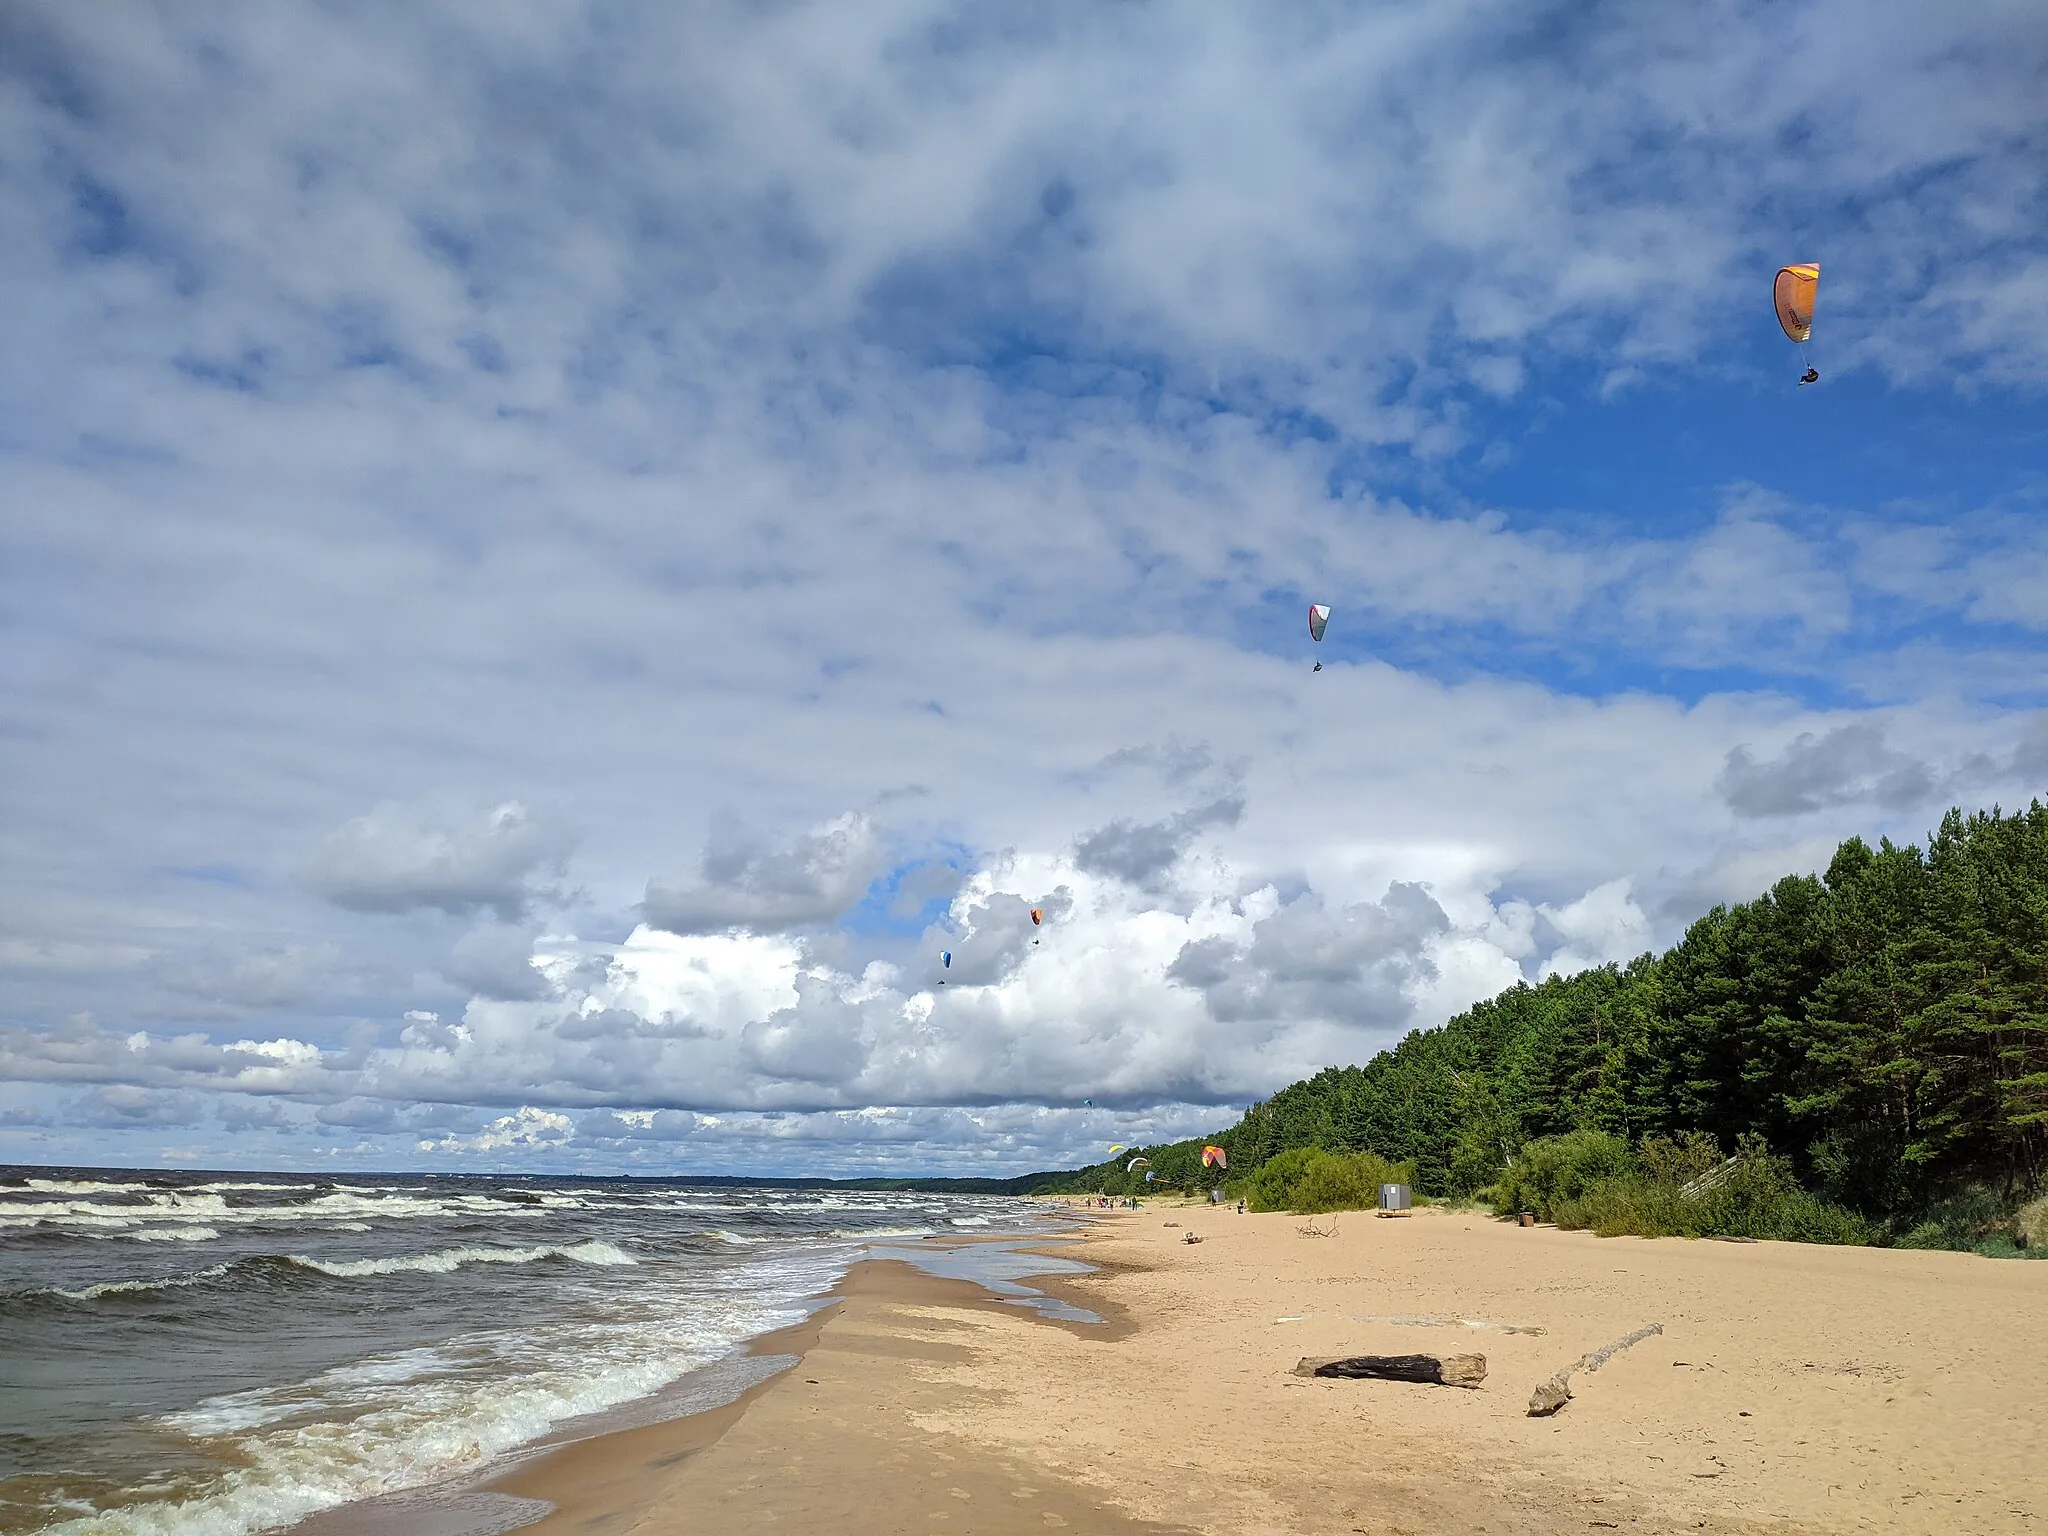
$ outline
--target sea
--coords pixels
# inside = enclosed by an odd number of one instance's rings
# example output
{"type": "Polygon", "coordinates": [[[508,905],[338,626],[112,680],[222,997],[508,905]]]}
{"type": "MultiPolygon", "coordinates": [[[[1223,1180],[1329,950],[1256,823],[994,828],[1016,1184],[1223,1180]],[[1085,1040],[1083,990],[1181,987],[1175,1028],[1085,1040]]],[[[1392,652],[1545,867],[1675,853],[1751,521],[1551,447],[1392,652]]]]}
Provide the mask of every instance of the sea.
{"type": "Polygon", "coordinates": [[[1043,1223],[1034,1207],[1011,1198],[686,1184],[649,1180],[125,1172],[0,1167],[0,1536],[231,1536],[283,1527],[321,1510],[474,1475],[524,1445],[692,1401],[680,1388],[714,1381],[730,1396],[748,1385],[746,1342],[804,1319],[849,1266],[869,1251],[914,1252],[913,1237],[1028,1235],[1043,1223]]]}

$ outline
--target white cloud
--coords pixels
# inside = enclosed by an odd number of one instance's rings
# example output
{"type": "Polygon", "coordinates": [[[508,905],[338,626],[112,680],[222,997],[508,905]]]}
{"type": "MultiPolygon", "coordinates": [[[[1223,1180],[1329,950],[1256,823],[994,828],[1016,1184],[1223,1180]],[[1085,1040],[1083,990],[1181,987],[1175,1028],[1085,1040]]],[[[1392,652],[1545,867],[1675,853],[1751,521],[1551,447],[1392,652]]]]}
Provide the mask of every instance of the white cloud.
{"type": "MultiPolygon", "coordinates": [[[[0,56],[0,258],[7,272],[0,750],[11,815],[0,894],[0,1073],[66,1093],[197,1094],[252,1139],[348,1116],[376,1146],[485,1157],[475,1125],[418,1128],[408,1104],[580,1116],[593,1146],[924,1156],[949,1145],[1024,1160],[1120,1136],[1082,1097],[1164,1133],[1535,973],[1623,956],[1848,830],[1913,834],[1950,786],[2011,802],[2038,785],[2006,699],[2039,705],[2039,508],[1994,485],[1981,507],[1829,505],[1710,466],[1683,504],[1537,519],[1459,493],[1461,453],[1524,448],[1564,414],[1666,388],[1725,401],[1760,389],[1758,275],[1789,253],[1825,261],[1823,368],[1855,390],[1796,398],[1834,432],[1888,379],[2032,395],[2048,377],[2048,335],[2027,314],[2043,266],[2040,35],[2029,10],[1793,2],[1756,14],[1657,7],[1599,19],[1480,0],[1399,11],[991,10],[886,0],[870,6],[518,12],[136,12],[109,28],[64,7],[15,8],[0,56]],[[1313,678],[1298,615],[1309,598],[1338,608],[1313,678]]],[[[532,1127],[521,1157],[575,1157],[586,1132],[532,1127]]]]}
{"type": "Polygon", "coordinates": [[[525,1152],[558,1146],[572,1135],[574,1127],[569,1116],[523,1105],[513,1115],[498,1117],[474,1135],[455,1135],[419,1142],[417,1150],[474,1154],[507,1151],[525,1152]]]}
{"type": "Polygon", "coordinates": [[[305,880],[316,893],[348,909],[369,912],[398,912],[434,907],[453,914],[493,909],[507,922],[521,915],[536,896],[535,877],[560,873],[575,840],[560,823],[513,800],[450,825],[388,803],[343,824],[323,840],[306,866],[305,880]]]}
{"type": "Polygon", "coordinates": [[[883,853],[871,822],[864,815],[848,814],[806,833],[787,846],[777,848],[730,817],[718,821],[704,849],[698,884],[682,887],[650,882],[644,907],[651,925],[678,934],[708,933],[730,928],[783,929],[826,923],[845,915],[884,868],[883,853]]]}

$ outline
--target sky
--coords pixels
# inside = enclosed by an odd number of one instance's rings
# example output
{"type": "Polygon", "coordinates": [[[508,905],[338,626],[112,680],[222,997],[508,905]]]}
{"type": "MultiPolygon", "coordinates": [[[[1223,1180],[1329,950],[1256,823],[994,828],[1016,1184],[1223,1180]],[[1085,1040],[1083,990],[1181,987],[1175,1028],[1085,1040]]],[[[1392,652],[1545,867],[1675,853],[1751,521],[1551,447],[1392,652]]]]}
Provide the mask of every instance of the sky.
{"type": "Polygon", "coordinates": [[[1003,3],[72,5],[23,0],[0,15],[0,1163],[690,1173],[1021,1173],[1227,1126],[1246,1104],[1326,1065],[1355,1062],[1506,987],[1668,946],[1704,911],[1818,867],[1847,835],[1920,840],[1948,806],[2024,805],[2048,779],[2048,17],[2036,0],[1543,5],[1513,0],[1257,7],[1003,3]],[[1780,263],[1821,263],[1810,388],[1769,304],[1780,263]]]}

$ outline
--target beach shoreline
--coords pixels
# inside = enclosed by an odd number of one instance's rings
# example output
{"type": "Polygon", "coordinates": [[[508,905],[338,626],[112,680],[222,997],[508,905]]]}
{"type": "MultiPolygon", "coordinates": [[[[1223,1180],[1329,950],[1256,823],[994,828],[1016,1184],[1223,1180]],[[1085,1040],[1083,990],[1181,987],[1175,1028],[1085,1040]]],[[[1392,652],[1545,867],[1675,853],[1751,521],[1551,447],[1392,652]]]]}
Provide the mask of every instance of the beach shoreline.
{"type": "Polygon", "coordinates": [[[1102,1215],[1046,1252],[1096,1266],[1087,1274],[1034,1278],[1029,1285],[1108,1319],[1097,1325],[1044,1317],[973,1284],[879,1258],[858,1261],[806,1322],[753,1342],[752,1351],[796,1357],[796,1364],[708,1412],[579,1440],[520,1460],[484,1486],[542,1517],[519,1528],[544,1536],[600,1531],[659,1536],[780,1531],[996,1533],[1055,1530],[1248,1533],[1637,1532],[2029,1531],[2043,1528],[2034,1430],[2048,1411],[2048,1345],[2029,1324],[2048,1308],[2048,1265],[1896,1250],[1600,1238],[1431,1209],[1396,1222],[1348,1212],[1304,1235],[1300,1218],[1160,1206],[1102,1215]],[[1485,1354],[1489,1373],[1479,1389],[1297,1378],[1301,1356],[1424,1352],[1485,1354]],[[1572,1382],[1576,1397],[1554,1418],[1527,1415],[1529,1389],[1560,1366],[1651,1321],[1664,1329],[1572,1382]]]}

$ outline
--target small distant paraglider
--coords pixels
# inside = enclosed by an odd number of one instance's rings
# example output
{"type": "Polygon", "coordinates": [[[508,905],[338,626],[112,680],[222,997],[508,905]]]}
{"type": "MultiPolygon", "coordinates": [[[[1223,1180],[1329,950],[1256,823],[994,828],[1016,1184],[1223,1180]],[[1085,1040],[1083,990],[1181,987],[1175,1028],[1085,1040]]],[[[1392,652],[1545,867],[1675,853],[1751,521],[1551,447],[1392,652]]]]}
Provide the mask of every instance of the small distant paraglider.
{"type": "Polygon", "coordinates": [[[1141,1167],[1150,1168],[1151,1164],[1149,1157],[1137,1156],[1129,1160],[1126,1165],[1126,1173],[1134,1172],[1141,1167]]]}
{"type": "Polygon", "coordinates": [[[1806,353],[1806,343],[1810,340],[1820,271],[1819,263],[1790,265],[1780,268],[1774,282],[1774,307],[1781,327],[1788,338],[1798,346],[1802,363],[1808,365],[1798,382],[1802,386],[1817,382],[1820,375],[1811,365],[1806,353]]]}
{"type": "MultiPolygon", "coordinates": [[[[952,955],[950,951],[942,951],[941,958],[942,964],[942,968],[950,969],[952,955]]],[[[941,977],[939,984],[944,986],[946,983],[945,978],[941,977]]]]}
{"type": "MultiPolygon", "coordinates": [[[[1323,639],[1331,610],[1329,606],[1312,604],[1308,611],[1308,626],[1312,641],[1319,644],[1323,639]]],[[[1318,659],[1311,671],[1319,672],[1324,668],[1318,659]]]]}
{"type": "Polygon", "coordinates": [[[1227,1170],[1227,1151],[1223,1147],[1212,1145],[1205,1145],[1202,1152],[1202,1165],[1206,1168],[1212,1167],[1227,1170]]]}
{"type": "Polygon", "coordinates": [[[1108,1155],[1113,1157],[1118,1153],[1126,1150],[1126,1144],[1112,1144],[1108,1150],[1108,1155]]]}
{"type": "MultiPolygon", "coordinates": [[[[1043,909],[1035,907],[1030,910],[1030,916],[1034,928],[1041,926],[1043,921],[1043,909]]],[[[1032,942],[1034,946],[1039,945],[1039,941],[1035,936],[1032,942]]]]}

